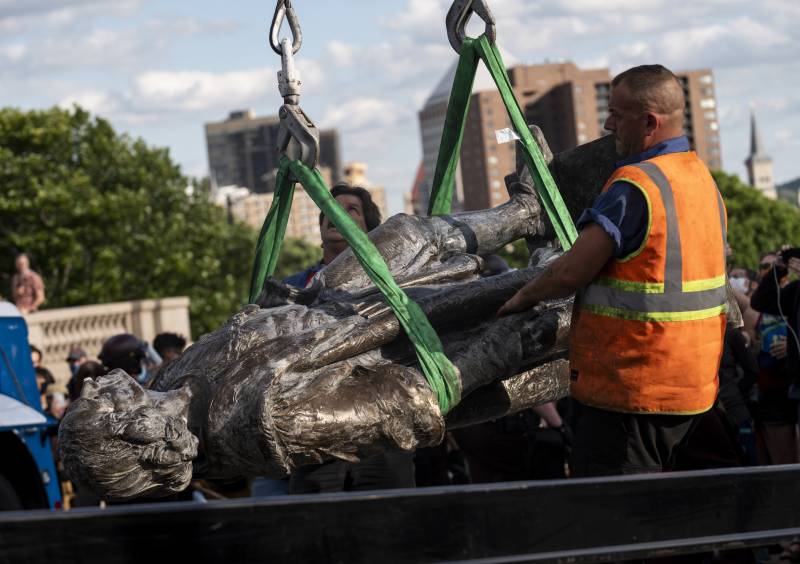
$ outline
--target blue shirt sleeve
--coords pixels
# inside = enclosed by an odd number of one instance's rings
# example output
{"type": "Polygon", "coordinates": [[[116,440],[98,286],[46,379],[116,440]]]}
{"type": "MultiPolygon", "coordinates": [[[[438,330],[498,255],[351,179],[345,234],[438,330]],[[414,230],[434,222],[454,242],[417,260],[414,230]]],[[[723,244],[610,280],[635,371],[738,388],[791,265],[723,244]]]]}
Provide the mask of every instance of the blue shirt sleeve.
{"type": "Polygon", "coordinates": [[[282,283],[299,288],[305,288],[309,278],[321,270],[323,265],[319,263],[312,266],[301,272],[291,275],[283,280],[282,283]]]}
{"type": "Polygon", "coordinates": [[[648,210],[646,198],[638,189],[627,182],[615,182],[606,192],[597,197],[592,207],[585,210],[577,222],[577,229],[581,229],[590,223],[596,223],[612,238],[615,248],[615,258],[622,258],[635,252],[641,245],[647,233],[648,219],[648,210]]]}

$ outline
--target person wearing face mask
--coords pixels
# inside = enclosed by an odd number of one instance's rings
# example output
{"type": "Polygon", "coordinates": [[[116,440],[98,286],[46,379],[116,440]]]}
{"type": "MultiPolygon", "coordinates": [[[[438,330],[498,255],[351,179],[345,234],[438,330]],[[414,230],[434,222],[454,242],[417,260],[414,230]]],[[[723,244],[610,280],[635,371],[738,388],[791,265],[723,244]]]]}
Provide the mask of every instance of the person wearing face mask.
{"type": "Polygon", "coordinates": [[[80,347],[72,347],[69,352],[66,361],[69,365],[70,373],[73,377],[76,375],[81,365],[85,363],[88,359],[88,356],[84,349],[80,347]]]}
{"type": "Polygon", "coordinates": [[[113,336],[105,342],[98,357],[107,371],[119,368],[124,370],[141,384],[145,384],[150,380],[161,360],[157,353],[146,342],[131,334],[126,333],[113,336]]]}
{"type": "Polygon", "coordinates": [[[730,283],[733,289],[739,291],[745,296],[749,296],[751,292],[751,281],[748,273],[746,269],[742,267],[735,267],[730,270],[729,277],[730,283]]]}

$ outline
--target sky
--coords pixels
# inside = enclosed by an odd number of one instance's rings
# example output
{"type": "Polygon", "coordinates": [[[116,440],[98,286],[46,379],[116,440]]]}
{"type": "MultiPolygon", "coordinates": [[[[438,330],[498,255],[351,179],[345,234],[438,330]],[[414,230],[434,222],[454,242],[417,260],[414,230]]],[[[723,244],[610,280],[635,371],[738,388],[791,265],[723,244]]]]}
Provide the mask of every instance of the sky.
{"type": "MultiPolygon", "coordinates": [[[[274,9],[274,1],[147,0],[0,0],[0,105],[27,109],[79,105],[109,120],[117,130],[141,137],[151,145],[167,147],[186,175],[207,176],[208,168],[203,123],[225,119],[230,110],[252,108],[259,115],[275,115],[281,103],[276,76],[281,60],[268,46],[267,32],[274,9]]],[[[743,163],[748,151],[750,110],[755,110],[766,151],[773,159],[778,183],[800,177],[800,2],[796,0],[696,0],[690,3],[661,0],[487,0],[497,21],[497,42],[508,59],[524,63],[570,60],[582,68],[610,67],[612,74],[634,65],[659,62],[675,70],[711,68],[715,76],[724,170],[746,177],[743,163]]],[[[386,188],[391,213],[402,211],[402,195],[409,190],[422,157],[417,112],[457,56],[447,42],[444,19],[450,0],[294,0],[303,33],[303,45],[295,58],[303,83],[301,106],[320,128],[339,128],[344,162],[356,160],[367,162],[369,180],[386,188]]],[[[467,29],[475,36],[482,28],[476,20],[467,29]]]]}

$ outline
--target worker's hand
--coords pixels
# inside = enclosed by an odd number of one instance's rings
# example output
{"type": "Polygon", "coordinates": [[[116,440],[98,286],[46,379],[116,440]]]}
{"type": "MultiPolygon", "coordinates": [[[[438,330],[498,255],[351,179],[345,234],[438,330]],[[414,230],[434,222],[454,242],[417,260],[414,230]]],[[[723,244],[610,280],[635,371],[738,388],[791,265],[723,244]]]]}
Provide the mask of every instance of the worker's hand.
{"type": "Polygon", "coordinates": [[[530,282],[521,289],[498,310],[497,315],[499,317],[515,313],[526,311],[536,306],[539,302],[530,294],[529,287],[532,283],[530,282]]]}
{"type": "Polygon", "coordinates": [[[770,355],[777,359],[782,359],[787,357],[787,337],[783,336],[781,337],[776,337],[772,342],[770,348],[770,355]]]}
{"type": "Polygon", "coordinates": [[[790,258],[787,267],[790,273],[797,275],[795,276],[800,276],[800,258],[790,258]]]}

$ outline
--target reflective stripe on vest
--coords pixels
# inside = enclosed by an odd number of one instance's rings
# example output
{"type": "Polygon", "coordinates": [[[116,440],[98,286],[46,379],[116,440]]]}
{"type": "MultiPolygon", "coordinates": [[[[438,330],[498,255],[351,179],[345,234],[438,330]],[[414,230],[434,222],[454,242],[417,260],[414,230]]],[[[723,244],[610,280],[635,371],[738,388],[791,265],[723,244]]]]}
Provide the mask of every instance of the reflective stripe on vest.
{"type": "MultiPolygon", "coordinates": [[[[699,320],[718,316],[726,311],[726,275],[704,280],[683,281],[682,252],[679,227],[674,197],[671,185],[659,167],[650,162],[643,162],[632,166],[640,169],[649,177],[658,189],[663,203],[666,219],[666,251],[663,283],[641,283],[602,277],[586,287],[581,296],[581,307],[594,314],[630,320],[664,322],[699,320]]],[[[717,190],[719,214],[723,236],[723,258],[726,236],[725,211],[721,196],[717,190]]]]}

